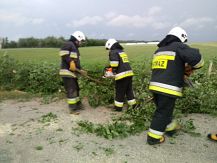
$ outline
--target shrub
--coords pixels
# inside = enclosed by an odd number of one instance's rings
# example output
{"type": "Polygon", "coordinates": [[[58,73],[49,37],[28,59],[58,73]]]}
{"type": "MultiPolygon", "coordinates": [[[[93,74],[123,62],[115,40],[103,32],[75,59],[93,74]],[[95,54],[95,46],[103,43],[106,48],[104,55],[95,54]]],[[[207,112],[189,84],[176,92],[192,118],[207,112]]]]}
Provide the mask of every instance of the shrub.
{"type": "Polygon", "coordinates": [[[0,65],[1,63],[0,72],[0,88],[3,89],[9,90],[14,89],[35,93],[49,94],[54,93],[58,91],[61,85],[61,81],[59,76],[58,73],[58,69],[55,65],[46,63],[40,64],[35,64],[19,63],[14,60],[6,55],[2,57],[0,57],[0,65]]]}

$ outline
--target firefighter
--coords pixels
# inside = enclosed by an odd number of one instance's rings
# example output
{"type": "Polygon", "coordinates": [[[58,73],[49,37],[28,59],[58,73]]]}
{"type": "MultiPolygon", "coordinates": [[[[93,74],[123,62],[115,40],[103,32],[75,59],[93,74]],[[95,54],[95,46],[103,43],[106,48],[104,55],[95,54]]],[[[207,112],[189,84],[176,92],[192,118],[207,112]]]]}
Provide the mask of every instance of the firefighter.
{"type": "Polygon", "coordinates": [[[66,90],[67,101],[69,108],[70,114],[72,113],[79,114],[79,110],[81,109],[81,102],[79,96],[79,91],[78,78],[77,80],[78,75],[78,71],[82,74],[86,74],[86,72],[85,71],[81,69],[80,60],[80,54],[78,49],[85,40],[85,36],[83,32],[79,31],[76,31],[71,35],[69,40],[65,42],[60,51],[59,54],[61,57],[61,68],[58,74],[62,77],[65,90],[66,90]]]}
{"type": "Polygon", "coordinates": [[[110,65],[108,69],[109,72],[105,73],[110,75],[106,77],[110,77],[114,76],[115,82],[115,95],[114,106],[114,110],[119,112],[122,111],[124,103],[125,96],[126,94],[127,101],[129,106],[135,106],[136,102],[133,91],[132,84],[132,79],[134,74],[129,63],[128,57],[126,53],[122,50],[124,49],[119,43],[119,42],[114,39],[108,39],[105,45],[106,50],[109,50],[109,57],[110,65]],[[114,75],[111,75],[111,71],[112,73],[114,75]]]}
{"type": "Polygon", "coordinates": [[[217,142],[217,134],[215,133],[211,133],[206,136],[210,139],[208,140],[211,140],[217,142]]]}
{"type": "Polygon", "coordinates": [[[183,43],[187,42],[187,34],[185,30],[180,27],[176,27],[171,29],[167,35],[158,45],[159,48],[156,51],[153,56],[152,65],[152,74],[149,86],[149,90],[153,93],[154,101],[156,107],[147,136],[147,143],[151,145],[162,143],[165,140],[164,133],[172,133],[178,128],[178,124],[174,121],[172,121],[172,116],[175,104],[176,99],[182,96],[182,91],[184,83],[184,78],[190,75],[193,71],[202,67],[204,62],[200,53],[198,49],[192,48],[183,43]],[[186,68],[186,74],[184,73],[186,68]],[[189,67],[191,68],[189,71],[189,67]]]}

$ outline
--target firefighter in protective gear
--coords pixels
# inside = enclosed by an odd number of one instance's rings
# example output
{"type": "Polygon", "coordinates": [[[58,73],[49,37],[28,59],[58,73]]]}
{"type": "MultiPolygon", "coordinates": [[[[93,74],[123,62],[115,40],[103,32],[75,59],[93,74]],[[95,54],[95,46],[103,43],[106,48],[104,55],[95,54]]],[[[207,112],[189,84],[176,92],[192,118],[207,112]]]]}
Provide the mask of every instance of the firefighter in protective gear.
{"type": "Polygon", "coordinates": [[[133,91],[132,84],[132,79],[133,75],[134,75],[130,65],[129,62],[127,54],[123,51],[123,47],[119,44],[119,42],[114,39],[108,39],[105,45],[105,48],[110,51],[109,52],[110,69],[107,70],[110,71],[112,70],[113,75],[109,72],[107,72],[107,76],[111,77],[111,75],[115,80],[115,94],[114,107],[115,111],[122,111],[124,103],[125,96],[126,94],[127,101],[129,106],[135,106],[136,102],[133,91]]]}
{"type": "Polygon", "coordinates": [[[61,58],[61,68],[58,74],[62,77],[65,90],[66,90],[67,101],[69,108],[70,113],[75,113],[79,114],[79,110],[81,109],[81,104],[79,96],[79,88],[78,81],[77,76],[78,78],[78,73],[76,70],[81,70],[78,72],[84,73],[85,73],[85,71],[81,69],[80,60],[80,54],[78,49],[82,43],[85,39],[85,35],[81,32],[80,31],[76,31],[71,35],[69,40],[65,42],[60,51],[59,54],[61,58]]]}
{"type": "Polygon", "coordinates": [[[152,65],[152,74],[149,86],[149,90],[153,93],[154,101],[156,108],[149,130],[147,134],[147,141],[149,145],[158,144],[164,142],[164,132],[170,132],[176,130],[178,126],[176,122],[172,121],[172,116],[175,104],[175,102],[178,97],[182,97],[182,93],[184,82],[184,75],[190,75],[192,71],[200,68],[203,66],[204,62],[200,53],[198,49],[192,48],[183,43],[187,41],[187,34],[184,29],[178,27],[174,27],[167,35],[158,45],[159,48],[156,51],[153,56],[152,65]]]}

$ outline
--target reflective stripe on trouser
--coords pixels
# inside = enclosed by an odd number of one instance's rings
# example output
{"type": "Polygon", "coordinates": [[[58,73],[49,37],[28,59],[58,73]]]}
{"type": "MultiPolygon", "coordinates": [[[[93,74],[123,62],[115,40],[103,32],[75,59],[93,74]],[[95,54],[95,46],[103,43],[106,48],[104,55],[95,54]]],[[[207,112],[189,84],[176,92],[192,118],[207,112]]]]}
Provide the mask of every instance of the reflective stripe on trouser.
{"type": "Polygon", "coordinates": [[[156,106],[156,109],[154,113],[150,127],[152,129],[156,131],[163,132],[165,131],[166,127],[170,122],[171,124],[173,112],[175,104],[176,98],[171,97],[159,94],[154,93],[153,95],[154,97],[154,102],[156,106]]]}
{"type": "Polygon", "coordinates": [[[123,102],[114,101],[114,105],[118,107],[123,107],[124,102],[123,104],[123,102]]]}
{"type": "Polygon", "coordinates": [[[135,100],[133,91],[132,86],[132,77],[127,77],[116,81],[115,84],[115,101],[120,102],[118,103],[123,103],[125,99],[125,95],[127,97],[127,101],[131,101],[129,102],[131,103],[135,102],[132,100],[135,100]]]}
{"type": "Polygon", "coordinates": [[[156,82],[150,82],[149,89],[150,90],[160,92],[171,95],[176,96],[177,96],[181,97],[182,95],[182,88],[181,88],[174,86],[162,83],[156,82]]]}
{"type": "Polygon", "coordinates": [[[68,104],[77,104],[80,100],[80,98],[78,97],[74,98],[68,98],[67,100],[68,104]]]}
{"type": "Polygon", "coordinates": [[[79,96],[79,87],[78,83],[77,78],[68,78],[64,77],[63,79],[62,77],[63,81],[64,87],[66,91],[67,101],[68,104],[75,104],[80,101],[79,96]]]}
{"type": "Polygon", "coordinates": [[[149,136],[153,138],[158,139],[162,138],[162,137],[164,133],[165,132],[161,132],[151,129],[150,127],[148,134],[147,132],[148,136],[149,136]]]}
{"type": "Polygon", "coordinates": [[[128,102],[128,105],[132,105],[131,106],[136,104],[136,100],[134,99],[126,101],[128,102]]]}

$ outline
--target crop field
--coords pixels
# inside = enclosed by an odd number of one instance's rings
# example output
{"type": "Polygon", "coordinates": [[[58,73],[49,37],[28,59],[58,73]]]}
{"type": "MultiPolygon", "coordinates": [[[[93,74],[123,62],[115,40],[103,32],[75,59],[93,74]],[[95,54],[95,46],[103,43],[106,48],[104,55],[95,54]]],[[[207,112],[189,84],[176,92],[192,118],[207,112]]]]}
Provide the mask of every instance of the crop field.
{"type": "MultiPolygon", "coordinates": [[[[60,59],[59,55],[58,54],[59,49],[53,48],[22,48],[20,49],[4,49],[0,50],[0,56],[4,54],[7,54],[20,62],[41,63],[45,62],[52,63],[58,65],[59,65],[60,59]]],[[[87,67],[97,65],[102,65],[102,66],[106,64],[108,59],[108,51],[106,51],[104,47],[82,47],[84,48],[80,48],[81,58],[81,62],[84,67],[87,67]]],[[[145,45],[141,46],[124,46],[125,50],[129,57],[129,60],[133,62],[143,62],[150,60],[151,57],[153,53],[157,48],[155,45],[145,45]]],[[[217,42],[214,42],[210,43],[195,43],[191,45],[192,47],[199,48],[201,53],[206,61],[208,61],[217,56],[217,42]]]]}

